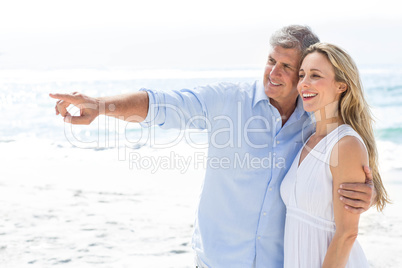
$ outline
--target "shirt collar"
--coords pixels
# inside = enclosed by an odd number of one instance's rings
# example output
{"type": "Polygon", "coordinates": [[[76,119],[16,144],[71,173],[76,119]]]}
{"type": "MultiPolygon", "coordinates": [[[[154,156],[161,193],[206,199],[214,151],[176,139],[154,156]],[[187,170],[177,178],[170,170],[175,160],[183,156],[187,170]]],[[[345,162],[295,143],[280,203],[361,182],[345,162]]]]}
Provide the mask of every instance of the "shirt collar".
{"type": "Polygon", "coordinates": [[[303,107],[303,102],[301,97],[299,96],[298,95],[296,102],[296,107],[294,111],[295,112],[293,112],[297,119],[299,119],[306,113],[308,117],[309,115],[309,113],[305,112],[304,108],[303,107]]]}
{"type": "Polygon", "coordinates": [[[257,103],[263,100],[267,100],[269,103],[269,100],[265,92],[265,89],[263,83],[259,81],[257,81],[256,84],[256,89],[254,95],[253,104],[253,108],[255,107],[257,103]]]}
{"type": "MultiPolygon", "coordinates": [[[[257,103],[263,100],[267,100],[270,105],[272,105],[270,102],[270,101],[265,92],[265,89],[263,84],[261,81],[257,81],[256,84],[256,90],[254,96],[253,104],[253,108],[255,107],[257,103]]],[[[311,114],[306,112],[305,113],[303,106],[303,102],[300,96],[298,96],[296,102],[296,107],[294,111],[295,112],[293,112],[297,119],[299,119],[306,113],[310,118],[311,114]]]]}

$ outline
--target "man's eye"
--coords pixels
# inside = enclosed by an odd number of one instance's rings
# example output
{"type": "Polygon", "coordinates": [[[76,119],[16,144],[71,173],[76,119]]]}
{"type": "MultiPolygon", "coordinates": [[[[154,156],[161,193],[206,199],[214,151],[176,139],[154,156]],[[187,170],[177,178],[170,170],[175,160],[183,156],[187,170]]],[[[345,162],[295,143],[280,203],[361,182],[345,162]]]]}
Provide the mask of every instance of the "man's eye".
{"type": "Polygon", "coordinates": [[[299,78],[304,78],[304,74],[299,74],[299,78]]]}

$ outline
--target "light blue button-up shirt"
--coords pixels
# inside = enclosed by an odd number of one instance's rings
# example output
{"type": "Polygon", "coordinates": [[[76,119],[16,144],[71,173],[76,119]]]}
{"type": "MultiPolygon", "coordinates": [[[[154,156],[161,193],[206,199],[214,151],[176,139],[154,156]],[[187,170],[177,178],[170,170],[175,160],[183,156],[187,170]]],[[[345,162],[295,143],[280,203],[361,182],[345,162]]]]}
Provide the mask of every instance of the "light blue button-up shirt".
{"type": "Polygon", "coordinates": [[[279,112],[268,100],[261,82],[256,82],[251,85],[244,84],[221,83],[196,88],[192,90],[187,89],[166,92],[147,90],[149,97],[149,109],[147,117],[141,124],[145,126],[157,125],[163,128],[188,128],[207,129],[209,141],[208,156],[206,173],[196,218],[193,239],[193,247],[198,257],[205,266],[214,268],[283,267],[283,245],[286,208],[280,196],[280,186],[283,179],[304,141],[311,135],[313,128],[308,115],[303,109],[302,100],[298,98],[295,110],[284,126],[279,112]]]}

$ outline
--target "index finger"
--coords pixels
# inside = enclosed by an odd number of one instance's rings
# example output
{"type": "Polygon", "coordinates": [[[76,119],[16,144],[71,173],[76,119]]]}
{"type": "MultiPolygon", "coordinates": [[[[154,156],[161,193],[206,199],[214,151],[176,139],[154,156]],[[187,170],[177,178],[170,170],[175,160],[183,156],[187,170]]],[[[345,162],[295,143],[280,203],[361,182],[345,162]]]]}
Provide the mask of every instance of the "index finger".
{"type": "Polygon", "coordinates": [[[74,102],[75,98],[73,95],[69,94],[65,94],[55,93],[56,94],[51,93],[48,95],[52,98],[66,101],[72,103],[74,102]]]}

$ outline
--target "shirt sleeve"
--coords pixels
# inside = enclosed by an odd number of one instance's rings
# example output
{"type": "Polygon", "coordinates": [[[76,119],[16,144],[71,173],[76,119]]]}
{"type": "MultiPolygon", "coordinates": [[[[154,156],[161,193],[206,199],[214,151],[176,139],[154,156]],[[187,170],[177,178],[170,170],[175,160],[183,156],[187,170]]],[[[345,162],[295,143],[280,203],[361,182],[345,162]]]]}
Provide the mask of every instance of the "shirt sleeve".
{"type": "Polygon", "coordinates": [[[218,114],[224,103],[229,97],[228,93],[234,91],[233,86],[235,85],[217,84],[199,87],[192,90],[187,89],[168,91],[158,91],[147,89],[141,89],[141,91],[147,91],[149,98],[149,107],[147,116],[144,121],[140,123],[142,127],[148,127],[156,125],[166,129],[172,128],[181,129],[189,128],[198,129],[209,129],[214,116],[218,114]],[[233,90],[227,90],[231,87],[233,90]]]}

